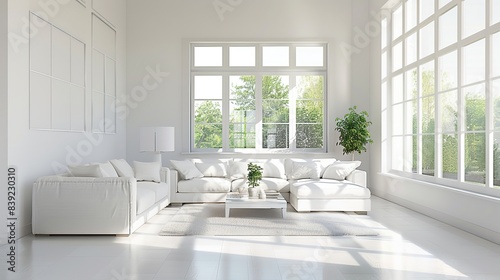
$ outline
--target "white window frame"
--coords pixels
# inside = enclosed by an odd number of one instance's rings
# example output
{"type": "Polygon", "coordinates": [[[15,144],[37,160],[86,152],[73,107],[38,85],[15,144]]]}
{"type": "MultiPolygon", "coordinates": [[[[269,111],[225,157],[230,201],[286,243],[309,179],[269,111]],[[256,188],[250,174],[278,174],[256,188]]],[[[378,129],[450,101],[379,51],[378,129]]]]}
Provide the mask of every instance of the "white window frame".
{"type": "Polygon", "coordinates": [[[328,47],[328,43],[318,42],[223,42],[198,42],[194,41],[189,44],[190,68],[189,72],[190,94],[190,111],[189,115],[190,123],[190,152],[217,153],[221,152],[238,153],[288,153],[292,152],[303,153],[326,153],[328,140],[327,133],[327,109],[328,47]],[[323,148],[296,148],[294,139],[296,126],[295,117],[295,100],[292,95],[294,90],[290,90],[290,109],[289,130],[290,134],[288,148],[278,148],[270,149],[262,147],[262,90],[260,86],[263,76],[278,75],[289,76],[289,89],[293,88],[297,76],[314,75],[323,77],[323,148]],[[222,76],[223,82],[222,92],[223,132],[223,139],[222,148],[194,148],[195,129],[194,116],[194,77],[200,75],[213,75],[222,76]],[[255,129],[256,137],[256,148],[230,148],[229,137],[229,101],[230,93],[229,76],[255,75],[256,79],[256,125],[255,129]],[[220,45],[223,50],[222,67],[195,66],[194,51],[196,47],[215,47],[220,45]],[[296,47],[323,47],[323,66],[295,66],[296,47]],[[268,46],[289,46],[289,66],[263,66],[263,59],[262,48],[268,46]],[[236,66],[229,66],[229,47],[255,47],[255,66],[244,67],[236,66]]]}
{"type": "MultiPolygon", "coordinates": [[[[403,34],[392,41],[392,22],[390,16],[384,19],[382,26],[386,41],[381,43],[381,49],[382,57],[387,59],[381,63],[386,65],[386,73],[381,73],[382,110],[381,114],[383,138],[387,139],[386,145],[382,147],[387,155],[381,159],[384,172],[390,173],[400,176],[474,192],[491,196],[500,197],[500,186],[494,186],[493,179],[493,155],[494,133],[500,132],[494,128],[493,117],[493,81],[500,78],[492,76],[492,36],[500,31],[500,23],[490,24],[492,15],[492,0],[486,0],[485,29],[462,39],[462,0],[453,0],[439,9],[439,1],[435,0],[435,13],[425,20],[409,30],[405,30],[406,18],[406,0],[401,0],[389,7],[384,7],[392,12],[403,5],[403,34]],[[422,96],[419,88],[418,105],[418,130],[417,134],[418,142],[418,166],[416,174],[404,167],[402,171],[393,169],[392,141],[394,137],[392,127],[393,110],[392,97],[392,78],[400,74],[405,75],[407,71],[417,68],[430,61],[434,61],[435,82],[433,95],[436,108],[434,118],[435,122],[434,137],[434,176],[422,175],[422,112],[420,100],[422,96]],[[458,180],[441,177],[442,165],[442,145],[441,136],[450,133],[440,131],[440,118],[439,95],[450,91],[450,89],[440,91],[438,83],[439,64],[439,58],[457,50],[457,108],[459,117],[457,133],[458,143],[458,180]],[[485,162],[486,176],[484,184],[465,181],[465,136],[468,132],[465,126],[465,88],[483,83],[485,84],[486,100],[486,107],[485,111],[486,119],[485,135],[486,149],[485,162]],[[403,47],[403,67],[392,72],[392,46],[405,41],[409,36],[425,27],[429,22],[434,22],[434,52],[428,56],[406,65],[406,43],[403,47]],[[465,85],[463,77],[463,48],[485,38],[485,80],[465,85]],[[439,17],[456,6],[458,7],[457,16],[458,23],[457,28],[457,42],[439,50],[439,17]]],[[[403,113],[405,118],[409,117],[404,106],[403,113]]],[[[405,134],[407,130],[403,129],[403,137],[410,136],[405,134]]],[[[406,91],[406,82],[404,78],[403,87],[406,91]]],[[[419,46],[420,38],[418,36],[416,45],[419,46]]],[[[403,146],[403,151],[406,151],[408,147],[403,146]]],[[[421,5],[419,0],[417,5],[421,5]]]]}

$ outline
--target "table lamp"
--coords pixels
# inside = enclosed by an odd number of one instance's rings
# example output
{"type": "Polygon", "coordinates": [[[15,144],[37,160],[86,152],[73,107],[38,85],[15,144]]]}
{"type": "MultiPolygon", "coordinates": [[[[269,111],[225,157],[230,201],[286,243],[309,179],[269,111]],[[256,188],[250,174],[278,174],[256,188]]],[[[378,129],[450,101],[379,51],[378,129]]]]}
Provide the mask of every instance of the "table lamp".
{"type": "Polygon", "coordinates": [[[176,151],[174,146],[175,142],[174,131],[174,127],[142,127],[140,133],[140,152],[155,152],[155,161],[162,163],[162,159],[161,154],[163,152],[176,151]]]}

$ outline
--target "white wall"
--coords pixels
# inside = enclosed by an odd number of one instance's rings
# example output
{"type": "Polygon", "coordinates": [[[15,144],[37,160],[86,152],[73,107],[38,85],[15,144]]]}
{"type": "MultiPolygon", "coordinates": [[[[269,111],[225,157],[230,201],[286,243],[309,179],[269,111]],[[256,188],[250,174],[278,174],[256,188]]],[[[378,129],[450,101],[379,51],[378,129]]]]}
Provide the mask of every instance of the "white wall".
{"type": "MultiPolygon", "coordinates": [[[[380,86],[380,59],[381,55],[380,48],[380,36],[373,37],[371,49],[371,103],[370,110],[374,123],[372,134],[376,144],[371,146],[370,163],[371,171],[369,180],[371,185],[371,190],[377,195],[455,226],[492,241],[500,244],[500,224],[497,219],[500,212],[500,199],[477,195],[441,186],[393,176],[382,173],[385,154],[383,147],[385,141],[382,137],[381,131],[382,127],[381,112],[382,108],[380,86]]],[[[370,10],[378,12],[384,4],[385,0],[370,0],[370,10]]]]}
{"type": "MultiPolygon", "coordinates": [[[[61,165],[104,161],[109,159],[125,157],[125,119],[119,119],[117,125],[117,134],[111,135],[100,135],[90,133],[90,120],[91,100],[90,96],[91,42],[91,1],[87,1],[87,7],[83,6],[75,0],[55,1],[13,0],[8,3],[8,28],[11,35],[16,37],[16,43],[9,44],[8,63],[8,107],[8,164],[18,166],[18,236],[22,236],[31,232],[31,190],[34,180],[40,176],[54,174],[55,170],[50,165],[57,163],[61,165]],[[54,25],[74,36],[86,44],[86,121],[88,134],[79,133],[29,130],[29,51],[27,42],[28,34],[26,33],[30,11],[37,13],[54,25]],[[49,2],[53,5],[44,5],[49,2]]],[[[101,15],[109,15],[112,20],[111,24],[117,29],[117,92],[120,97],[125,94],[126,48],[126,29],[125,18],[126,6],[124,1],[115,0],[113,8],[99,11],[101,15]]],[[[36,31],[30,35],[36,36],[36,31]]]]}
{"type": "MultiPolygon", "coordinates": [[[[8,115],[7,106],[7,54],[7,48],[8,44],[7,39],[7,12],[8,0],[0,0],[0,171],[0,182],[7,182],[6,169],[7,171],[7,113],[8,115]]],[[[4,187],[0,192],[0,221],[6,221],[7,209],[6,210],[7,195],[7,191],[4,187]]],[[[7,227],[0,227],[0,246],[6,242],[7,234],[7,227]]]]}
{"type": "MultiPolygon", "coordinates": [[[[351,49],[351,104],[358,107],[357,111],[368,111],[370,120],[374,117],[370,112],[371,97],[370,92],[370,45],[371,37],[366,30],[370,15],[369,4],[367,0],[352,0],[352,26],[351,24],[352,39],[350,45],[351,49]]],[[[370,151],[373,145],[369,144],[365,153],[355,155],[355,159],[363,161],[363,165],[362,169],[371,174],[370,163],[370,151]]],[[[373,128],[371,125],[369,129],[371,134],[373,133],[373,128]]]]}
{"type": "MultiPolygon", "coordinates": [[[[189,151],[189,112],[188,69],[187,65],[188,53],[188,41],[193,40],[266,40],[273,41],[318,40],[329,43],[328,111],[329,153],[338,158],[343,158],[341,148],[335,145],[338,136],[334,131],[335,124],[334,119],[345,114],[353,96],[350,60],[338,46],[342,43],[350,43],[352,34],[351,21],[351,0],[320,0],[312,1],[290,0],[215,1],[209,0],[185,1],[137,1],[129,0],[127,10],[127,61],[128,65],[127,84],[128,92],[133,95],[135,87],[140,87],[143,79],[147,74],[146,67],[157,68],[168,74],[159,85],[148,93],[142,101],[133,103],[138,106],[130,110],[130,117],[127,122],[127,159],[132,160],[152,160],[152,155],[139,153],[139,141],[138,132],[141,126],[174,126],[176,130],[176,152],[163,154],[164,166],[168,159],[188,157],[185,153],[189,151]],[[238,3],[229,10],[219,15],[214,7],[216,2],[229,3],[238,3]]],[[[366,81],[364,85],[356,89],[357,94],[367,94],[369,75],[369,71],[359,74],[357,82],[366,81]]],[[[358,95],[355,102],[362,108],[369,109],[369,100],[358,95]]],[[[366,67],[360,59],[356,58],[356,65],[366,67]]],[[[363,5],[368,6],[367,0],[358,1],[363,5]]],[[[363,170],[369,166],[362,165],[363,170]]]]}

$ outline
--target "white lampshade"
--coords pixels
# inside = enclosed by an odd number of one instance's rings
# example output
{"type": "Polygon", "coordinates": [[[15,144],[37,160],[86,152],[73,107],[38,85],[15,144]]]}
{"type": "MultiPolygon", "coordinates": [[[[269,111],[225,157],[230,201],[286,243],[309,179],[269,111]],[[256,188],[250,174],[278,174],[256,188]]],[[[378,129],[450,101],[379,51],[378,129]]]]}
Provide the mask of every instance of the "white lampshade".
{"type": "Polygon", "coordinates": [[[158,153],[163,152],[175,151],[175,142],[174,127],[142,127],[140,134],[140,152],[156,152],[158,153]]]}

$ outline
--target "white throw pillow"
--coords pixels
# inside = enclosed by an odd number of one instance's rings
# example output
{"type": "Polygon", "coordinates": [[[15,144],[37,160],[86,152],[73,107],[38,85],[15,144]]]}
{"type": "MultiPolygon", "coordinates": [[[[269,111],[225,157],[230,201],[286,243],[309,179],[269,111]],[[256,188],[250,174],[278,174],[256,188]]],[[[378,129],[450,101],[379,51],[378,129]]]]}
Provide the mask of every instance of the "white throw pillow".
{"type": "Polygon", "coordinates": [[[110,160],[110,162],[114,167],[120,177],[134,177],[134,172],[132,168],[128,163],[126,160],[122,159],[112,159],[114,160],[110,160]]]}
{"type": "Polygon", "coordinates": [[[170,162],[174,167],[180,174],[182,179],[189,180],[195,178],[201,178],[205,175],[198,170],[193,162],[187,160],[181,161],[171,160],[170,162]]]}
{"type": "Polygon", "coordinates": [[[325,159],[319,159],[316,161],[315,161],[320,167],[320,178],[322,178],[325,171],[326,171],[327,167],[331,165],[332,163],[336,162],[336,159],[331,158],[327,158],[325,159]]]}
{"type": "Polygon", "coordinates": [[[118,177],[118,175],[115,169],[112,164],[109,161],[105,163],[101,163],[100,166],[102,173],[103,177],[118,177]]]}
{"type": "Polygon", "coordinates": [[[159,162],[144,162],[134,161],[135,178],[139,181],[147,181],[160,182],[160,175],[161,163],[159,162]]]}
{"type": "Polygon", "coordinates": [[[195,165],[196,167],[204,176],[209,177],[226,177],[227,174],[226,169],[226,165],[223,163],[214,162],[210,163],[200,162],[196,162],[195,165]]]}
{"type": "Polygon", "coordinates": [[[303,179],[319,179],[320,175],[319,165],[317,163],[313,162],[293,162],[292,165],[292,170],[291,179],[296,179],[294,180],[303,179]]]}
{"type": "MultiPolygon", "coordinates": [[[[246,178],[248,172],[247,167],[249,163],[252,163],[262,167],[262,176],[270,178],[281,178],[286,179],[285,174],[285,170],[283,160],[277,159],[241,159],[243,160],[235,161],[244,164],[244,173],[246,178]]],[[[241,166],[239,169],[243,169],[241,166]]]]}
{"type": "Polygon", "coordinates": [[[337,161],[328,166],[324,173],[322,178],[329,179],[339,180],[343,180],[358,167],[361,165],[361,161],[337,161]]]}
{"type": "Polygon", "coordinates": [[[95,177],[99,178],[103,177],[102,171],[100,165],[101,164],[89,164],[91,165],[72,166],[68,166],[69,171],[72,176],[75,177],[95,177]]]}
{"type": "Polygon", "coordinates": [[[229,163],[228,172],[228,177],[232,180],[241,179],[246,178],[248,172],[247,169],[247,163],[243,162],[234,161],[230,161],[229,163]]]}
{"type": "Polygon", "coordinates": [[[280,178],[285,178],[285,171],[283,162],[279,160],[272,160],[261,163],[256,163],[259,165],[263,168],[263,177],[280,178]]]}
{"type": "Polygon", "coordinates": [[[324,172],[329,165],[336,161],[336,159],[332,158],[309,159],[308,159],[288,158],[284,160],[285,175],[286,173],[286,179],[294,179],[292,178],[293,168],[293,164],[294,162],[309,163],[314,163],[316,164],[318,169],[319,169],[319,177],[321,178],[324,172]]]}

